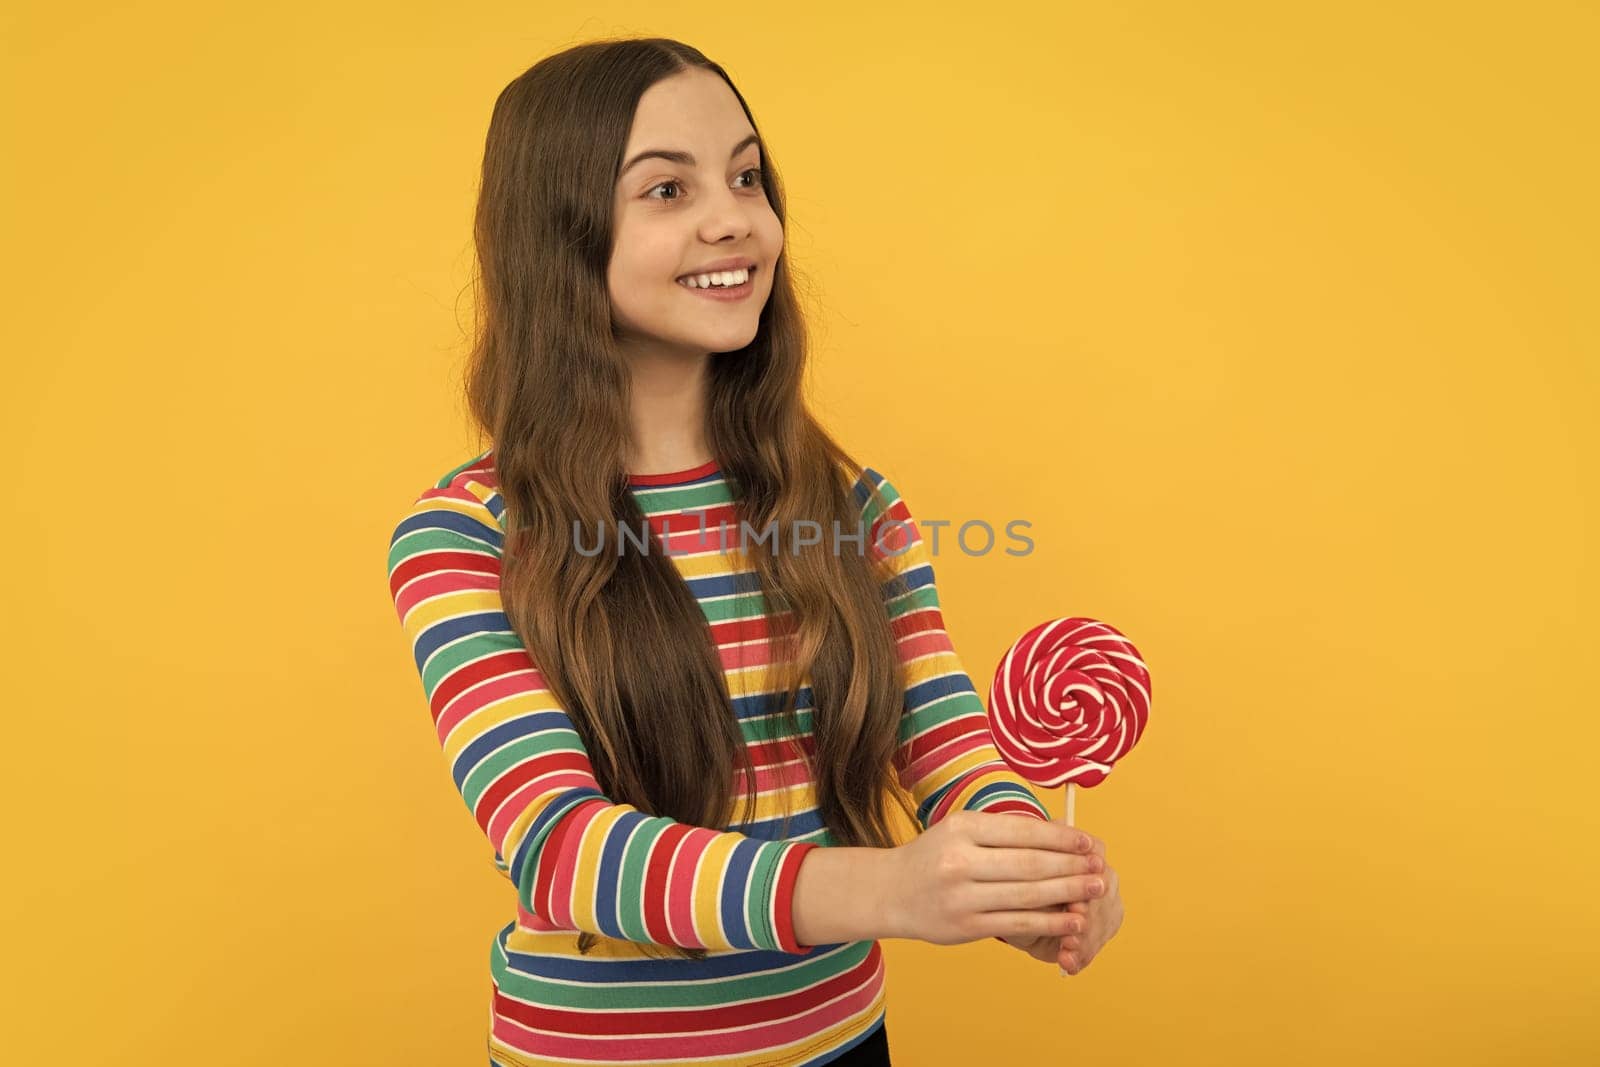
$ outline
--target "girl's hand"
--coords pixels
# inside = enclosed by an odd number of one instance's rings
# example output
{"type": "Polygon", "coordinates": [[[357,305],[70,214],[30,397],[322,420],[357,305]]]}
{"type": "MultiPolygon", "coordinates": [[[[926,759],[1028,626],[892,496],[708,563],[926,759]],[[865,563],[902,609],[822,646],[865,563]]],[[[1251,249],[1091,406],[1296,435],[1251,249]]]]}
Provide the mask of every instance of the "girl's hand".
{"type": "Polygon", "coordinates": [[[1103,865],[1103,891],[1087,900],[1052,906],[1046,910],[1058,912],[1064,910],[1076,916],[1079,932],[1057,937],[1045,935],[1034,938],[1001,938],[1042,962],[1054,962],[1068,974],[1080,974],[1119,930],[1124,917],[1118,874],[1106,861],[1105,842],[1094,837],[1092,852],[1099,857],[1103,865]]]}
{"type": "Polygon", "coordinates": [[[1090,901],[1087,883],[1102,880],[1102,857],[1093,854],[1093,836],[1060,821],[1046,821],[1017,814],[956,810],[927,830],[887,853],[893,875],[880,936],[915,938],[939,945],[958,944],[993,936],[1032,942],[1042,937],[1056,945],[1069,927],[1081,926],[1083,919],[1065,914],[1060,905],[1090,901]]]}

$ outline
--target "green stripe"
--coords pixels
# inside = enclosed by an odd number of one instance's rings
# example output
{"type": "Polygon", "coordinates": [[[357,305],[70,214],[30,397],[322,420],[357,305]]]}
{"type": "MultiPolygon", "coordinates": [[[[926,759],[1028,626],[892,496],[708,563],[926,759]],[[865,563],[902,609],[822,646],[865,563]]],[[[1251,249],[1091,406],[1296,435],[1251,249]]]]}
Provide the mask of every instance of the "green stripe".
{"type": "MultiPolygon", "coordinates": [[[[779,970],[730,976],[720,980],[709,979],[679,984],[653,983],[604,989],[606,1005],[626,1009],[720,1007],[742,999],[781,996],[821,982],[860,965],[873,948],[871,940],[848,943],[836,956],[819,953],[779,970]]],[[[548,981],[501,966],[501,952],[493,953],[494,978],[504,992],[523,999],[560,1008],[588,1009],[594,1007],[595,988],[548,981]]]]}
{"type": "MultiPolygon", "coordinates": [[[[619,883],[620,887],[643,887],[649,854],[654,841],[660,832],[652,833],[647,822],[635,829],[625,850],[619,883]]],[[[621,928],[628,941],[643,942],[650,941],[645,928],[640,907],[641,902],[636,895],[630,892],[617,892],[621,928]]]]}
{"type": "Polygon", "coordinates": [[[732,500],[726,480],[719,475],[711,482],[687,486],[656,487],[636,486],[630,487],[642,511],[649,515],[664,512],[691,510],[728,503],[732,500]]]}
{"type": "Polygon", "coordinates": [[[554,752],[578,752],[582,750],[581,740],[576,732],[566,729],[550,728],[516,738],[473,766],[462,782],[462,792],[474,810],[481,795],[497,778],[520,762],[545,756],[554,752]]]}
{"type": "Polygon", "coordinates": [[[435,689],[452,671],[469,661],[478,659],[498,652],[519,649],[524,647],[514,633],[507,631],[499,631],[492,633],[475,633],[469,636],[458,638],[451,643],[435,650],[422,669],[422,679],[430,700],[435,689]]]}
{"type": "Polygon", "coordinates": [[[741,619],[757,618],[765,612],[765,597],[758,589],[749,593],[733,594],[724,598],[702,599],[701,605],[708,622],[717,623],[741,619]]]}

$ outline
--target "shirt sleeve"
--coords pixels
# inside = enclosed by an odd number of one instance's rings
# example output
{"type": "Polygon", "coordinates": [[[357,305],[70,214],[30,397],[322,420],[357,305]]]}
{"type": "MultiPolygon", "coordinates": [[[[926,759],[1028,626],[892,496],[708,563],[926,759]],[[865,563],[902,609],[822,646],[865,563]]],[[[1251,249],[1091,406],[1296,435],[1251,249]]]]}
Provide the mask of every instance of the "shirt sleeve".
{"type": "Polygon", "coordinates": [[[759,839],[652,816],[603,796],[581,737],[504,614],[499,585],[504,536],[494,490],[467,480],[425,491],[394,530],[388,556],[389,588],[418,672],[450,776],[473,817],[494,848],[496,865],[514,884],[523,908],[556,926],[619,939],[716,950],[763,949],[805,955],[814,948],[796,942],[792,911],[794,887],[804,858],[816,842],[759,839]]]}
{"type": "Polygon", "coordinates": [[[869,546],[890,561],[896,577],[882,587],[901,662],[906,665],[907,679],[899,740],[900,784],[914,797],[920,827],[926,831],[955,809],[1014,813],[1050,821],[1050,812],[996,749],[986,709],[946,632],[930,549],[903,497],[884,475],[867,467],[857,489],[869,546]],[[866,480],[878,486],[888,508],[880,514],[866,489],[866,480]]]}

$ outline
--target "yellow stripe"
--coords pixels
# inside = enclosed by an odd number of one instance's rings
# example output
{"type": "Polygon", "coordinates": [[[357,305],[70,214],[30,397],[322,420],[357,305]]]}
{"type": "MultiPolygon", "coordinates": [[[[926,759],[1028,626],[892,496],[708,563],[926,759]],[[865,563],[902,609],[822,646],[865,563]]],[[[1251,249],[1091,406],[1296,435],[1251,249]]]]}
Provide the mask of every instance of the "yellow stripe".
{"type": "Polygon", "coordinates": [[[503,606],[500,593],[492,588],[459,590],[434,594],[411,605],[404,621],[407,632],[414,638],[436,622],[452,616],[473,613],[503,611],[503,606]]]}
{"type": "MultiPolygon", "coordinates": [[[[684,577],[695,579],[728,575],[735,569],[729,553],[717,551],[715,537],[710,536],[707,547],[713,550],[705,555],[674,555],[669,557],[684,577]]],[[[730,541],[734,535],[730,532],[730,541]]]]}
{"type": "MultiPolygon", "coordinates": [[[[739,843],[739,837],[723,833],[715,839],[701,857],[701,865],[695,879],[694,906],[693,917],[698,935],[708,947],[731,948],[720,917],[721,894],[721,876],[725,869],[734,846],[739,843]]],[[[682,938],[686,933],[679,931],[682,938]]]]}
{"type": "Polygon", "coordinates": [[[591,819],[585,829],[579,845],[578,860],[573,866],[572,907],[574,922],[580,929],[597,929],[599,925],[596,919],[595,900],[599,868],[598,857],[599,842],[603,842],[611,830],[623,816],[635,810],[631,806],[617,804],[601,807],[598,814],[591,819]]]}

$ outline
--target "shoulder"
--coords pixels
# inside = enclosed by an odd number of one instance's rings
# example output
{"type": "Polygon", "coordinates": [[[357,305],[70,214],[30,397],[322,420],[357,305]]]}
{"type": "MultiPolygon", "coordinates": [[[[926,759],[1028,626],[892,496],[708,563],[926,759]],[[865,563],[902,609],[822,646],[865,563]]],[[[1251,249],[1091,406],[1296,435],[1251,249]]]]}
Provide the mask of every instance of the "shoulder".
{"type": "Polygon", "coordinates": [[[458,463],[432,480],[414,499],[396,525],[391,546],[409,533],[440,527],[453,528],[469,535],[476,531],[480,539],[488,539],[499,545],[499,535],[504,534],[503,519],[504,508],[499,492],[493,461],[493,449],[488,449],[458,463]]]}
{"type": "Polygon", "coordinates": [[[896,484],[879,468],[864,466],[854,481],[852,490],[863,519],[870,523],[885,517],[903,519],[909,518],[909,511],[896,484]]]}
{"type": "Polygon", "coordinates": [[[439,476],[416,498],[419,504],[436,499],[447,507],[451,500],[480,505],[490,512],[498,523],[503,512],[492,447],[457,464],[439,476]]]}
{"type": "Polygon", "coordinates": [[[459,463],[438,477],[425,492],[445,490],[468,493],[486,502],[490,496],[498,496],[498,481],[494,461],[494,455],[492,447],[459,463]]]}

